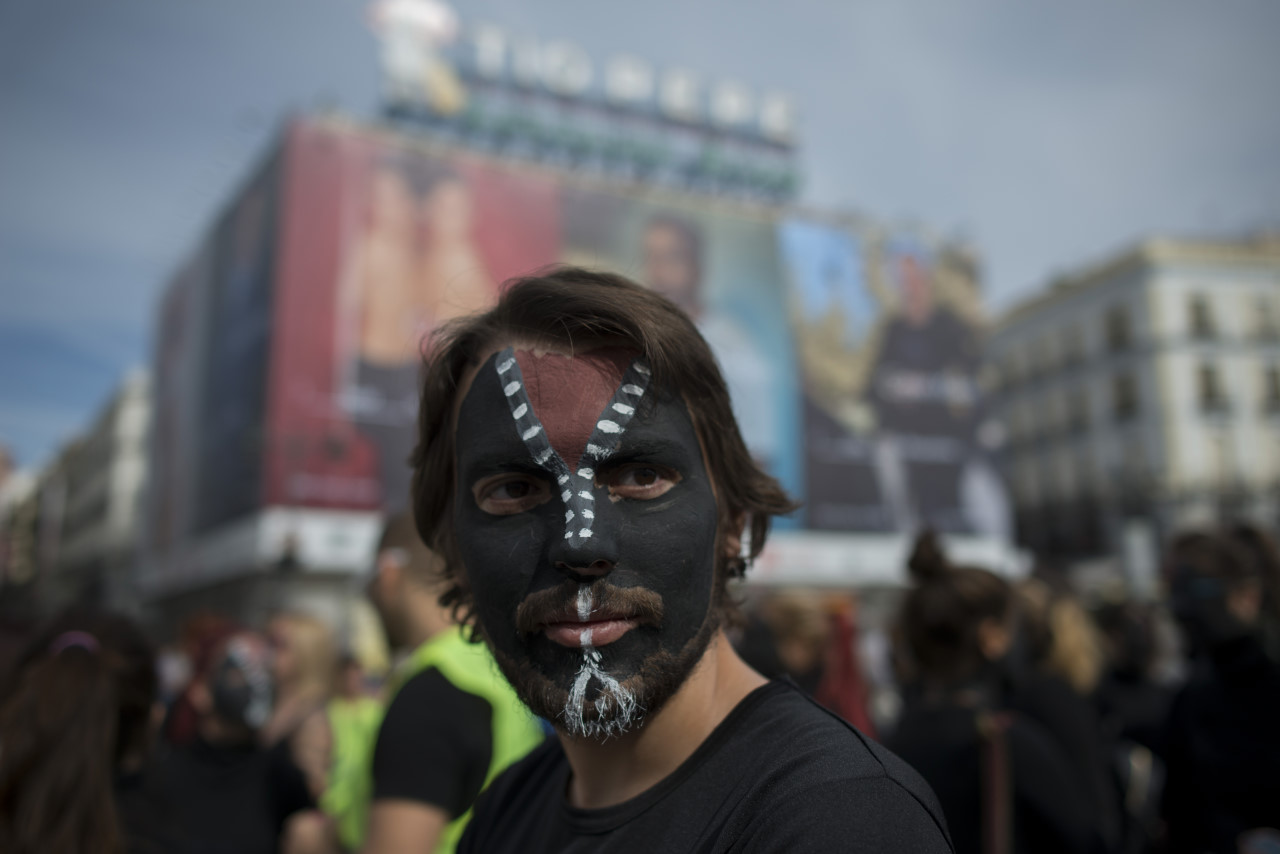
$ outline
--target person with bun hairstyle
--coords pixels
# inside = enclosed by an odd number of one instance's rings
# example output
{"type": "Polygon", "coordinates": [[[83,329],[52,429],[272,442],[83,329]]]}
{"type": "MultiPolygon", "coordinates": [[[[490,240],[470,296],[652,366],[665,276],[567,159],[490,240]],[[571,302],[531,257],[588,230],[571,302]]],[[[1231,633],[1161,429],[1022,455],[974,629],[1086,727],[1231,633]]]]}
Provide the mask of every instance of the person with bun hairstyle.
{"type": "Polygon", "coordinates": [[[957,854],[1079,854],[1101,850],[1100,837],[1082,792],[1071,783],[1070,764],[1050,735],[1034,720],[1007,711],[1006,661],[1015,642],[1015,596],[1010,583],[983,568],[950,565],[934,533],[928,530],[918,537],[907,565],[914,584],[900,607],[897,655],[907,681],[902,718],[887,745],[921,773],[941,801],[957,854]]]}
{"type": "Polygon", "coordinates": [[[9,854],[61,854],[170,851],[160,831],[158,811],[144,802],[141,773],[152,747],[157,681],[153,649],[141,631],[125,617],[78,608],[60,615],[37,632],[0,687],[0,850],[9,854]]]}
{"type": "Polygon", "coordinates": [[[1166,784],[1162,809],[1167,831],[1169,854],[1249,851],[1248,837],[1271,832],[1273,845],[1280,829],[1280,664],[1264,647],[1264,629],[1275,615],[1269,612],[1269,567],[1255,537],[1238,529],[1225,532],[1189,532],[1175,538],[1166,554],[1165,571],[1173,614],[1180,624],[1195,658],[1191,679],[1175,699],[1165,733],[1166,784]]]}

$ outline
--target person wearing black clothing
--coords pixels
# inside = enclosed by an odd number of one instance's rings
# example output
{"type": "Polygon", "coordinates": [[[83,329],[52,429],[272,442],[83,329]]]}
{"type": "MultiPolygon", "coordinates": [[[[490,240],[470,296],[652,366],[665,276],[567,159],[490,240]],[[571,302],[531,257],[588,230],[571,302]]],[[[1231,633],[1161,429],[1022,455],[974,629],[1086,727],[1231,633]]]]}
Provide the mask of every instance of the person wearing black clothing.
{"type": "Polygon", "coordinates": [[[636,852],[673,851],[712,852],[948,851],[942,814],[929,788],[909,766],[786,681],[772,681],[749,694],[674,772],[636,797],[598,809],[575,808],[562,797],[573,773],[562,747],[553,740],[516,765],[477,802],[473,832],[465,837],[459,852],[636,852]]]}
{"type": "Polygon", "coordinates": [[[887,745],[922,774],[938,795],[958,854],[972,854],[997,849],[995,835],[1007,827],[1011,851],[1021,854],[1091,854],[1102,849],[1101,827],[1066,753],[1037,719],[1009,709],[1008,668],[1003,665],[1013,642],[1014,596],[1008,582],[982,568],[950,566],[931,531],[919,536],[908,565],[916,584],[904,599],[897,632],[903,647],[898,653],[909,689],[904,692],[904,711],[887,745]]]}
{"type": "Polygon", "coordinates": [[[286,818],[309,804],[296,798],[282,799],[280,780],[291,770],[281,766],[279,757],[258,744],[257,731],[266,723],[271,710],[273,694],[266,642],[255,633],[239,632],[230,636],[214,653],[208,675],[194,684],[190,696],[198,717],[195,740],[161,758],[153,770],[148,785],[166,804],[182,838],[174,843],[174,854],[274,854],[286,818]]]}
{"type": "Polygon", "coordinates": [[[1193,533],[1176,538],[1167,557],[1173,610],[1199,659],[1192,678],[1176,698],[1165,733],[1165,757],[1168,775],[1162,810],[1167,829],[1169,854],[1235,854],[1246,834],[1264,828],[1280,831],[1280,665],[1267,655],[1257,636],[1264,602],[1263,567],[1236,543],[1219,534],[1193,533]]]}
{"type": "Polygon", "coordinates": [[[397,693],[381,724],[373,757],[373,801],[401,801],[433,805],[449,816],[464,815],[482,788],[492,758],[491,707],[484,699],[453,686],[438,669],[430,668],[411,677],[397,693]]]}
{"type": "Polygon", "coordinates": [[[768,681],[737,656],[725,631],[734,605],[726,586],[765,545],[771,517],[795,508],[780,486],[753,461],[734,419],[729,393],[706,340],[674,303],[617,275],[562,268],[509,283],[494,309],[456,325],[430,351],[424,377],[413,485],[417,529],[443,558],[443,602],[466,617],[528,709],[554,724],[558,738],[497,778],[480,801],[459,847],[467,851],[697,851],[865,851],[883,854],[944,854],[953,850],[926,784],[907,766],[789,686],[768,681]]]}

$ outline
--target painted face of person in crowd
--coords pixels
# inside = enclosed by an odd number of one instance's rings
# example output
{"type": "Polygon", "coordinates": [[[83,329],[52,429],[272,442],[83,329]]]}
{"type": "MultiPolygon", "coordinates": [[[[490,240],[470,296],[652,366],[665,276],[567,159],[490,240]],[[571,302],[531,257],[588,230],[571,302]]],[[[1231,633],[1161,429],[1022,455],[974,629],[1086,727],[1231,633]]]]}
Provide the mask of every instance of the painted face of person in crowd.
{"type": "Polygon", "coordinates": [[[495,352],[477,371],[457,413],[454,521],[460,552],[478,623],[505,675],[532,710],[575,736],[602,737],[620,734],[654,712],[678,689],[703,653],[717,626],[712,606],[717,539],[716,501],[695,430],[683,400],[652,385],[647,365],[634,352],[604,348],[571,356],[516,346],[495,352]]]}

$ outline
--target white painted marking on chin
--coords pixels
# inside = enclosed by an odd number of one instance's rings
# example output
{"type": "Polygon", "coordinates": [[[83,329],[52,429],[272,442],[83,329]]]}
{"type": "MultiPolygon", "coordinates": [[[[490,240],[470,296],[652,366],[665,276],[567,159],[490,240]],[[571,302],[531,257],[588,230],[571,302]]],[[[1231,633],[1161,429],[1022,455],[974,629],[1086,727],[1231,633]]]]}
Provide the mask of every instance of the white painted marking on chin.
{"type": "Polygon", "coordinates": [[[621,432],[623,428],[615,422],[610,420],[601,420],[596,425],[598,429],[607,434],[617,434],[621,432]]]}
{"type": "Polygon", "coordinates": [[[637,719],[640,710],[633,692],[626,688],[601,668],[602,657],[598,649],[583,643],[583,660],[560,716],[569,735],[604,740],[627,732],[637,719]],[[593,705],[596,711],[595,720],[584,721],[585,691],[593,681],[599,683],[599,694],[593,705]]]}
{"type": "Polygon", "coordinates": [[[512,381],[504,387],[504,395],[510,397],[520,390],[521,386],[520,382],[516,381],[512,381]]]}
{"type": "Polygon", "coordinates": [[[513,357],[505,360],[496,366],[497,370],[500,374],[505,374],[516,363],[516,359],[513,357]]]}
{"type": "Polygon", "coordinates": [[[518,420],[524,416],[528,411],[528,405],[522,402],[513,412],[513,418],[518,420]]]}
{"type": "Polygon", "coordinates": [[[526,430],[521,434],[523,439],[527,441],[537,435],[542,431],[542,427],[539,425],[535,425],[526,430]]]}
{"type": "Polygon", "coordinates": [[[643,396],[644,390],[641,386],[634,384],[624,384],[621,388],[622,391],[627,394],[633,396],[643,396]]]}
{"type": "Polygon", "coordinates": [[[635,410],[632,406],[620,403],[616,403],[612,405],[612,409],[620,414],[629,416],[634,414],[635,410]]]}
{"type": "Polygon", "coordinates": [[[582,467],[577,472],[578,477],[588,480],[592,480],[594,477],[594,472],[593,468],[587,467],[582,467]]]}

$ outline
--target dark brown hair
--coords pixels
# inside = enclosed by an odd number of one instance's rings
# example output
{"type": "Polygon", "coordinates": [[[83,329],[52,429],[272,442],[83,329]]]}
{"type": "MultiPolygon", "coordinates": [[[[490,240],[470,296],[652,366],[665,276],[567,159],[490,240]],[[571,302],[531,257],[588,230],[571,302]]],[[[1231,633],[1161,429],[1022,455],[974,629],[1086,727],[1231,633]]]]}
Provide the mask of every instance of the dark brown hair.
{"type": "MultiPolygon", "coordinates": [[[[774,478],[762,471],[750,456],[733,415],[728,389],[710,348],[688,316],[667,299],[619,275],[571,267],[554,267],[506,283],[497,305],[485,313],[456,321],[436,334],[425,358],[417,445],[413,455],[412,496],[416,523],[423,540],[443,557],[444,590],[439,601],[463,621],[469,621],[472,605],[451,523],[455,470],[454,412],[461,383],[467,370],[478,366],[487,349],[514,338],[570,348],[603,342],[640,351],[650,365],[653,383],[684,399],[705,454],[707,467],[717,494],[720,537],[745,525],[750,532],[750,559],[758,555],[765,543],[773,516],[790,512],[796,507],[774,478]]],[[[733,610],[723,594],[728,578],[743,576],[748,561],[740,557],[725,558],[717,551],[717,600],[725,617],[733,610]]]]}
{"type": "Polygon", "coordinates": [[[1014,602],[1012,589],[1006,580],[983,568],[951,565],[933,532],[927,530],[918,537],[908,561],[908,571],[915,583],[903,601],[899,619],[899,631],[908,655],[907,666],[912,674],[927,682],[951,685],[972,676],[984,662],[979,642],[979,626],[986,620],[1004,621],[1011,615],[1014,602]]]}
{"type": "Polygon", "coordinates": [[[70,854],[87,851],[111,854],[125,850],[114,802],[114,780],[125,759],[144,757],[149,748],[149,720],[157,683],[153,650],[146,638],[128,619],[114,615],[79,609],[62,615],[38,632],[5,681],[0,698],[0,849],[11,854],[70,854]]]}

